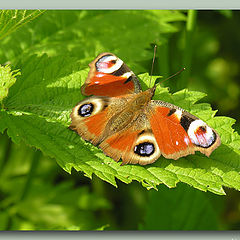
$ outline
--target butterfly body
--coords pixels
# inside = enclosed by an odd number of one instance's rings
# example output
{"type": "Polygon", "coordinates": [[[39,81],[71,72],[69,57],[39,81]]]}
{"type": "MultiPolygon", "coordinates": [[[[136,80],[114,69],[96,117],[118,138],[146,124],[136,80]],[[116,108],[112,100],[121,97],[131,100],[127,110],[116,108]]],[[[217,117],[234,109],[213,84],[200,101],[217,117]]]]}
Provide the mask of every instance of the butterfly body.
{"type": "Polygon", "coordinates": [[[100,147],[104,153],[112,158],[116,161],[122,160],[123,164],[131,163],[144,165],[154,162],[162,155],[166,158],[176,159],[193,153],[198,150],[209,157],[212,151],[220,145],[220,139],[217,133],[204,122],[191,114],[172,104],[157,100],[152,100],[157,86],[142,92],[138,79],[130,69],[121,60],[111,53],[102,53],[90,64],[90,71],[87,80],[81,89],[83,94],[92,96],[85,99],[76,105],[71,113],[72,123],[70,128],[74,130],[84,139],[100,147]]]}

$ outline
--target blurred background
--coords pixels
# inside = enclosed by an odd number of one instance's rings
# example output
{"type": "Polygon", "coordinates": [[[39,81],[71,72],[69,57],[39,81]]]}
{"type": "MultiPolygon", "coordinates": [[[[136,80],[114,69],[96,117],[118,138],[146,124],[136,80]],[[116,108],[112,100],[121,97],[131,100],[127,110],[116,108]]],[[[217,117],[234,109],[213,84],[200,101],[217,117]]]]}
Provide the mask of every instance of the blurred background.
{"type": "MultiPolygon", "coordinates": [[[[34,53],[39,54],[46,53],[50,56],[55,56],[59,54],[71,56],[79,60],[84,59],[83,68],[101,51],[110,51],[120,56],[135,73],[150,72],[151,67],[154,43],[158,45],[156,60],[154,67],[154,74],[166,77],[186,66],[186,71],[178,77],[167,81],[161,85],[169,87],[172,93],[184,88],[203,92],[208,94],[202,101],[210,103],[214,110],[218,109],[217,116],[228,116],[236,119],[235,130],[240,132],[240,117],[239,113],[240,87],[240,33],[238,29],[240,22],[240,11],[223,10],[215,11],[175,11],[175,17],[169,18],[170,25],[158,38],[146,39],[147,34],[157,34],[152,26],[146,33],[144,22],[140,22],[139,14],[146,18],[162,19],[168,11],[46,11],[32,21],[19,28],[15,32],[1,38],[0,47],[0,64],[10,63],[13,69],[21,68],[21,58],[34,53]],[[119,21],[119,32],[126,31],[121,35],[108,41],[104,28],[115,33],[109,26],[119,21]],[[132,35],[137,29],[140,33],[139,43],[134,37],[132,42],[125,42],[124,34],[132,35]],[[94,29],[95,38],[99,41],[99,46],[93,45],[88,37],[94,29]],[[74,30],[80,25],[84,28],[85,39],[81,41],[82,35],[74,30]],[[121,21],[122,17],[129,16],[128,25],[126,19],[121,21]],[[101,27],[94,25],[97,18],[101,27]],[[136,20],[130,19],[135,13],[136,20]],[[71,25],[71,31],[66,28],[71,25]],[[94,23],[91,17],[96,18],[94,23]]],[[[158,230],[240,230],[240,193],[235,190],[225,188],[226,196],[219,196],[212,193],[199,191],[185,184],[178,184],[175,189],[169,189],[164,186],[159,186],[159,191],[147,190],[136,182],[127,185],[117,180],[118,189],[94,176],[92,180],[73,170],[71,176],[57,165],[56,161],[45,156],[40,152],[23,144],[14,144],[6,133],[0,134],[0,230],[158,230]]]]}

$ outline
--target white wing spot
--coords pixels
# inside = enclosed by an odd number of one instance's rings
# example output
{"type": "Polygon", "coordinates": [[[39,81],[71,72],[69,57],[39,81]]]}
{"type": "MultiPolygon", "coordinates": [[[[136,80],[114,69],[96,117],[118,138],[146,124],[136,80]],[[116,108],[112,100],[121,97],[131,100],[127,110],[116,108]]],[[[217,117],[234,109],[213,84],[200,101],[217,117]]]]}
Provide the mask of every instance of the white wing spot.
{"type": "Polygon", "coordinates": [[[182,111],[178,109],[179,110],[176,110],[174,114],[177,118],[179,121],[181,119],[182,115],[182,111]]]}
{"type": "Polygon", "coordinates": [[[189,145],[190,142],[188,137],[185,136],[184,139],[184,143],[185,141],[186,145],[189,145]]]}
{"type": "Polygon", "coordinates": [[[121,77],[129,78],[132,74],[132,72],[128,72],[124,73],[121,77]]]}
{"type": "Polygon", "coordinates": [[[98,77],[103,77],[105,75],[101,73],[99,73],[95,75],[98,77]]]}

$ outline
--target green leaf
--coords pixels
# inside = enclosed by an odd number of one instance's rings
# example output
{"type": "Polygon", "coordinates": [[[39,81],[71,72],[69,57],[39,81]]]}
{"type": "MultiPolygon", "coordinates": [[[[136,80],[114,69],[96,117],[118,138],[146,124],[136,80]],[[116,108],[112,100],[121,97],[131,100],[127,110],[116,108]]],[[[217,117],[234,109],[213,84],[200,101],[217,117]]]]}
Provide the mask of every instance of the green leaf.
{"type": "MultiPolygon", "coordinates": [[[[10,62],[15,65],[15,69],[20,69],[22,74],[10,89],[8,96],[3,99],[3,108],[0,112],[0,132],[6,131],[15,143],[23,141],[29,145],[41,150],[45,154],[54,158],[62,168],[69,172],[74,168],[78,171],[82,171],[84,175],[91,178],[93,174],[106,181],[116,186],[116,178],[126,183],[136,180],[149,189],[163,183],[169,187],[175,187],[178,182],[183,182],[203,191],[209,191],[219,194],[224,194],[223,185],[240,190],[239,161],[240,136],[230,127],[234,124],[234,119],[222,117],[214,117],[215,113],[208,103],[194,104],[206,94],[184,90],[173,94],[169,93],[167,88],[157,88],[154,98],[170,102],[187,110],[205,121],[219,132],[223,144],[208,158],[199,153],[176,161],[160,158],[156,163],[146,166],[130,165],[122,166],[104,155],[101,150],[84,141],[75,133],[69,130],[70,120],[69,116],[73,107],[85,97],[81,95],[80,87],[86,79],[88,71],[87,65],[100,51],[113,51],[133,67],[134,72],[143,71],[146,66],[142,63],[152,56],[148,48],[154,43],[161,44],[168,40],[170,34],[179,31],[178,22],[185,21],[185,15],[178,11],[47,11],[36,21],[32,21],[2,40],[0,47],[0,62],[10,62]]],[[[150,83],[148,74],[143,74],[140,79],[144,89],[153,84],[155,76],[150,83]]]]}
{"type": "Polygon", "coordinates": [[[177,189],[170,190],[163,186],[159,187],[159,191],[149,191],[149,199],[148,203],[146,207],[146,214],[144,218],[144,223],[140,225],[140,230],[198,230],[218,230],[217,213],[207,195],[188,186],[180,184],[177,189]]]}
{"type": "Polygon", "coordinates": [[[178,31],[177,22],[185,21],[186,17],[183,13],[174,10],[168,11],[165,10],[161,11],[137,11],[133,10],[129,11],[89,11],[47,11],[35,21],[23,26],[20,30],[13,33],[10,38],[1,43],[0,56],[0,62],[10,60],[15,63],[21,59],[26,58],[33,54],[41,54],[46,53],[50,56],[56,56],[60,54],[67,56],[74,56],[82,61],[86,67],[89,62],[98,54],[105,51],[110,51],[124,58],[129,62],[131,67],[135,64],[135,70],[140,71],[145,70],[139,63],[147,58],[152,58],[152,52],[146,51],[153,43],[160,43],[166,40],[168,35],[178,31]],[[136,58],[138,56],[137,62],[129,61],[136,58]],[[119,49],[126,49],[124,52],[119,49]]]}
{"type": "Polygon", "coordinates": [[[15,77],[18,75],[20,75],[20,72],[17,71],[11,72],[11,70],[9,66],[1,66],[0,64],[0,103],[8,94],[9,88],[15,83],[16,79],[15,77]]]}
{"type": "Polygon", "coordinates": [[[227,18],[231,19],[233,16],[232,10],[218,10],[218,12],[227,18]]]}
{"type": "MultiPolygon", "coordinates": [[[[0,178],[0,190],[1,195],[0,208],[0,230],[88,230],[103,229],[110,220],[107,218],[98,214],[109,211],[112,207],[111,203],[105,198],[97,193],[90,190],[87,184],[83,186],[75,186],[74,178],[65,177],[59,174],[59,171],[54,160],[44,157],[39,151],[33,151],[23,144],[17,145],[11,143],[11,149],[3,168],[1,164],[2,157],[1,153],[2,147],[0,150],[0,167],[1,171],[0,178]],[[39,160],[36,167],[36,154],[39,160]],[[59,180],[59,176],[64,178],[64,180],[59,180]],[[33,174],[33,168],[35,168],[35,174],[33,174]]],[[[3,139],[11,140],[1,134],[1,144],[3,139]]]]}
{"type": "Polygon", "coordinates": [[[18,28],[37,17],[45,11],[39,10],[0,10],[0,40],[2,39],[14,31],[18,28]]]}
{"type": "MultiPolygon", "coordinates": [[[[116,186],[115,177],[126,183],[136,180],[148,189],[153,188],[160,184],[164,184],[169,187],[176,187],[177,182],[183,182],[203,191],[208,190],[217,194],[224,194],[223,186],[231,187],[240,190],[240,179],[239,175],[240,163],[240,136],[230,127],[234,122],[232,118],[220,117],[213,117],[215,113],[207,103],[193,104],[206,94],[184,90],[171,95],[165,88],[158,88],[155,98],[168,101],[181,107],[200,117],[216,130],[220,135],[223,144],[211,154],[209,158],[199,153],[182,158],[177,161],[166,159],[162,157],[155,163],[147,166],[131,165],[122,166],[104,155],[101,150],[91,144],[84,141],[74,132],[68,129],[70,122],[69,116],[74,105],[83,98],[80,91],[80,87],[86,78],[88,70],[81,68],[81,64],[73,58],[60,56],[51,58],[46,55],[40,56],[33,55],[22,63],[22,74],[17,81],[11,88],[8,97],[4,99],[5,109],[0,112],[0,129],[2,133],[5,129],[14,142],[24,141],[29,145],[37,148],[47,155],[55,158],[61,167],[70,173],[72,168],[83,172],[85,176],[90,177],[94,174],[100,178],[116,186]]],[[[145,74],[140,77],[146,86],[149,84],[149,76],[145,74]]]]}

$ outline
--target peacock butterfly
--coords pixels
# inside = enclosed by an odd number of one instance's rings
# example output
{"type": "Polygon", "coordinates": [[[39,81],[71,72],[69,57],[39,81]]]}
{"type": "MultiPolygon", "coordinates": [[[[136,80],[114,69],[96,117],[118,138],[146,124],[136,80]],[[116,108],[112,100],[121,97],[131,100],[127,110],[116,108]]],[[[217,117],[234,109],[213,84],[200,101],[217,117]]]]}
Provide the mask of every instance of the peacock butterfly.
{"type": "Polygon", "coordinates": [[[142,91],[139,80],[123,61],[111,53],[101,53],[94,61],[89,64],[90,70],[87,78],[81,89],[82,93],[87,96],[92,95],[78,103],[73,109],[71,115],[72,122],[70,128],[75,131],[84,139],[101,148],[106,155],[117,161],[122,160],[122,164],[137,164],[146,165],[154,162],[162,155],[166,158],[176,160],[181,157],[193,154],[198,151],[208,156],[220,145],[221,141],[217,132],[200,119],[180,108],[172,104],[158,100],[152,100],[156,89],[156,85],[146,91],[142,91]]]}

